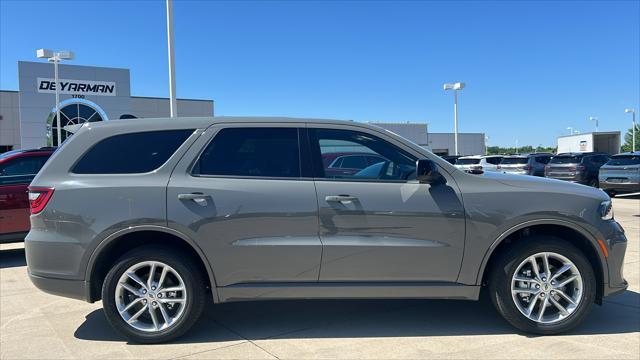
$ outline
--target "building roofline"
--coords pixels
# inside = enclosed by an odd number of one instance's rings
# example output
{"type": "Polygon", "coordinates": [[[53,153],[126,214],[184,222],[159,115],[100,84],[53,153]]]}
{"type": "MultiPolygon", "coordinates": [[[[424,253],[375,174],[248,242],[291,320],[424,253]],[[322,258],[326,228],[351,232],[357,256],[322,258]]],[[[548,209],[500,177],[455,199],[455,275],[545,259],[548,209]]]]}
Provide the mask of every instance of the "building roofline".
{"type": "Polygon", "coordinates": [[[1,90],[0,88],[0,92],[6,92],[15,93],[19,93],[19,91],[17,90],[1,90]]]}
{"type": "MultiPolygon", "coordinates": [[[[167,100],[169,100],[169,98],[163,97],[143,96],[135,96],[131,95],[130,98],[152,99],[167,100]]],[[[214,100],[204,99],[196,99],[182,98],[178,98],[175,100],[189,101],[193,101],[214,102],[214,100]]]]}
{"type": "MultiPolygon", "coordinates": [[[[74,64],[64,63],[60,63],[60,66],[64,66],[62,67],[69,66],[77,67],[94,68],[101,68],[110,69],[125,70],[129,72],[130,72],[130,68],[116,67],[107,67],[103,66],[87,65],[74,64]]],[[[36,61],[29,61],[19,60],[18,63],[28,63],[45,64],[49,64],[48,62],[36,61]]]]}
{"type": "Polygon", "coordinates": [[[560,138],[565,138],[579,136],[583,135],[604,134],[616,134],[620,135],[622,133],[619,131],[600,131],[598,132],[588,132],[576,134],[568,135],[562,135],[557,137],[560,138]]]}

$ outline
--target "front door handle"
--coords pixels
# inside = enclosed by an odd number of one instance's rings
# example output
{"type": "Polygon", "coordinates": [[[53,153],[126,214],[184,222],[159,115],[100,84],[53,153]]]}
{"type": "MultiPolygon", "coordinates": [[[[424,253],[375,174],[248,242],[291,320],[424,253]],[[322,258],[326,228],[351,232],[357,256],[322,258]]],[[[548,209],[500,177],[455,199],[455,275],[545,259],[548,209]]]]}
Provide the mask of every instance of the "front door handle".
{"type": "Polygon", "coordinates": [[[358,200],[358,198],[354,196],[346,195],[340,194],[342,195],[330,195],[325,197],[325,201],[330,202],[350,202],[358,200]]]}
{"type": "Polygon", "coordinates": [[[178,194],[178,199],[181,200],[191,200],[195,202],[197,204],[201,206],[206,206],[207,204],[207,199],[209,196],[202,193],[188,193],[186,194],[178,194]]]}

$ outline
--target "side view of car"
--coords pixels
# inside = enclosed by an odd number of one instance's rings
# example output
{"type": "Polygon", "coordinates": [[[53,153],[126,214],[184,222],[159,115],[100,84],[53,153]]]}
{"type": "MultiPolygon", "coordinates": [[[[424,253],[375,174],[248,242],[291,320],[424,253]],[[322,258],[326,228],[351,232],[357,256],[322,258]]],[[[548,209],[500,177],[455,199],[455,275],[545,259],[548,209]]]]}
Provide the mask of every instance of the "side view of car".
{"type": "Polygon", "coordinates": [[[628,240],[614,217],[610,198],[601,190],[548,179],[488,172],[468,175],[423,148],[388,131],[363,123],[312,119],[219,117],[211,118],[149,119],[84,124],[49,160],[30,185],[31,229],[25,241],[29,278],[38,288],[50,293],[91,302],[101,300],[106,317],[115,330],[134,342],[152,343],[173,340],[190,329],[207,304],[233,301],[326,298],[419,298],[477,300],[485,290],[504,319],[520,330],[538,334],[554,334],[574,328],[586,317],[593,303],[602,304],[603,298],[626,290],[622,266],[628,240]],[[376,154],[382,160],[351,175],[328,172],[323,160],[329,154],[345,151],[334,144],[348,144],[352,152],[376,154]]]}
{"type": "Polygon", "coordinates": [[[484,171],[497,171],[498,166],[503,158],[503,156],[499,155],[490,155],[486,156],[469,156],[461,157],[456,161],[455,166],[461,170],[471,173],[480,173],[484,171]]]}
{"type": "Polygon", "coordinates": [[[599,186],[611,196],[616,194],[640,192],[640,152],[628,152],[612,156],[599,170],[599,186]]]}
{"type": "Polygon", "coordinates": [[[38,148],[40,149],[20,150],[15,150],[0,154],[0,243],[16,242],[23,241],[29,230],[29,205],[28,192],[27,188],[29,184],[53,152],[55,148],[38,148]]]}
{"type": "Polygon", "coordinates": [[[563,180],[591,186],[598,187],[598,175],[600,167],[609,160],[609,156],[605,153],[587,152],[583,153],[561,153],[553,157],[546,167],[544,173],[545,177],[563,180]]]}

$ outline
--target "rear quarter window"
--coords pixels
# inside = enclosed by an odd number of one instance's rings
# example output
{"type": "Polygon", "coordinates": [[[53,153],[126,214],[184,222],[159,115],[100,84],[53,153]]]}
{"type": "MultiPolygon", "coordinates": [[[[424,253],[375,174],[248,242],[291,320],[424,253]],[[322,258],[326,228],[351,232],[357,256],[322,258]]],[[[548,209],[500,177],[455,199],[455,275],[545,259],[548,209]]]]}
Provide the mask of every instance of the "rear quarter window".
{"type": "Polygon", "coordinates": [[[83,155],[73,168],[72,172],[78,174],[120,174],[143,173],[152,171],[163,165],[194,131],[194,129],[186,130],[171,130],[142,132],[118,135],[101,140],[83,155]]]}

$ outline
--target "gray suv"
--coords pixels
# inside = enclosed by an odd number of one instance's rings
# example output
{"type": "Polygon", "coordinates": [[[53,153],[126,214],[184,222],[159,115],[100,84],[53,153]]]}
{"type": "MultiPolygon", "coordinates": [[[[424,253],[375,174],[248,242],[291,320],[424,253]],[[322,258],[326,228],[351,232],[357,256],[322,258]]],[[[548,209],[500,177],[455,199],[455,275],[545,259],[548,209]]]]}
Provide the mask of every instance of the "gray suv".
{"type": "Polygon", "coordinates": [[[196,322],[205,304],[245,300],[332,298],[428,298],[477,300],[485,290],[503,317],[521,331],[552,335],[574,327],[586,317],[593,302],[600,304],[605,296],[624,291],[628,284],[621,274],[627,239],[613,216],[610,198],[600,190],[555,180],[486,172],[481,175],[467,174],[424,149],[381,128],[353,122],[276,118],[220,118],[151,119],[84,124],[51,158],[30,185],[31,229],[25,242],[29,276],[37,287],[50,293],[92,302],[102,299],[104,311],[113,328],[131,340],[146,343],[167,341],[182,335],[196,322]],[[382,160],[348,176],[328,172],[322,156],[343,152],[373,153],[382,160]]]}

